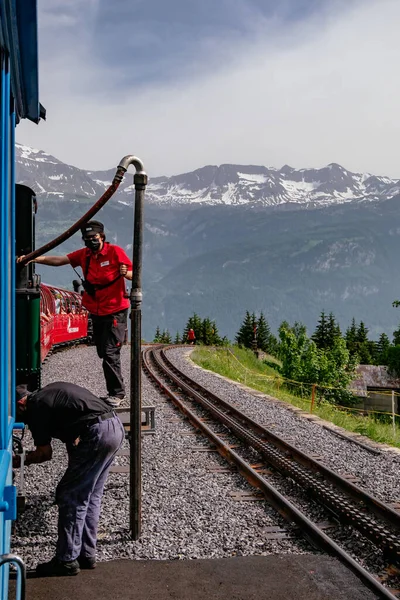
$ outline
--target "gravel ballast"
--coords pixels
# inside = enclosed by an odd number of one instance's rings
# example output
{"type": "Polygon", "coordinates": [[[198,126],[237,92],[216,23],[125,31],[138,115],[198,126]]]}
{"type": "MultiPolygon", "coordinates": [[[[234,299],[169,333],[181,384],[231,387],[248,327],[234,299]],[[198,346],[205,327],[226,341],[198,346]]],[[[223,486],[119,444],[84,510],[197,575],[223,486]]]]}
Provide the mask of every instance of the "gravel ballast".
{"type": "MultiPolygon", "coordinates": [[[[142,533],[140,541],[132,542],[128,530],[129,516],[128,475],[110,474],[105,489],[99,530],[98,557],[100,561],[119,558],[154,559],[185,559],[314,552],[307,543],[297,539],[267,539],[267,527],[287,528],[287,524],[263,501],[234,501],[232,494],[252,490],[238,474],[213,472],[217,466],[226,466],[217,453],[201,450],[207,448],[207,444],[143,375],[143,399],[156,405],[156,434],[143,436],[142,454],[143,462],[142,533]]],[[[234,384],[197,367],[190,361],[188,349],[169,350],[167,355],[178,368],[246,413],[304,450],[324,457],[324,462],[339,472],[357,474],[365,487],[385,501],[393,501],[400,497],[398,477],[399,456],[387,454],[377,456],[332,434],[318,425],[299,416],[272,399],[253,395],[234,384]]],[[[55,488],[66,466],[66,452],[62,442],[53,441],[54,457],[50,463],[28,467],[26,471],[26,491],[28,507],[16,526],[12,541],[12,550],[21,555],[29,568],[53,555],[56,540],[57,508],[54,504],[55,488]]],[[[99,396],[106,393],[101,365],[94,348],[82,346],[54,354],[44,365],[43,385],[55,381],[70,381],[88,388],[99,396]]],[[[123,347],[122,362],[126,385],[129,390],[129,347],[123,347]]],[[[28,433],[24,441],[27,448],[33,447],[28,433]]],[[[126,457],[117,457],[116,464],[127,464],[126,457]]],[[[315,516],[321,511],[315,506],[315,516]]]]}
{"type": "Polygon", "coordinates": [[[400,498],[400,479],[399,475],[400,455],[389,452],[383,452],[379,455],[373,454],[350,441],[341,438],[325,429],[318,424],[298,415],[271,396],[263,395],[256,391],[252,394],[236,384],[199,367],[190,360],[190,351],[179,349],[168,350],[168,357],[175,366],[196,381],[209,389],[226,401],[234,403],[237,408],[278,435],[306,452],[320,457],[324,464],[341,474],[351,474],[359,479],[359,485],[386,502],[398,502],[400,498]]]}
{"type": "MultiPolygon", "coordinates": [[[[194,434],[192,428],[146,378],[142,377],[143,399],[156,405],[156,435],[144,435],[142,448],[143,480],[142,513],[142,534],[139,541],[132,541],[128,530],[129,516],[128,475],[110,474],[106,483],[99,528],[97,555],[100,561],[122,558],[151,559],[185,559],[239,556],[258,554],[314,552],[307,543],[297,539],[267,540],[266,527],[286,527],[285,522],[263,501],[235,501],[231,495],[243,491],[253,491],[238,474],[211,472],[216,467],[225,465],[215,452],[200,451],[206,444],[201,436],[194,434]]],[[[28,506],[16,525],[12,540],[12,550],[21,555],[29,569],[53,556],[57,533],[57,508],[54,504],[55,487],[66,467],[67,459],[64,445],[56,439],[53,443],[53,461],[40,465],[32,465],[26,469],[26,493],[28,506]]],[[[43,385],[56,381],[69,381],[86,387],[99,396],[106,393],[101,365],[94,348],[82,346],[54,354],[46,363],[43,370],[43,385]]],[[[129,348],[125,346],[122,350],[122,362],[126,385],[129,390],[129,348]]],[[[33,447],[29,432],[25,437],[25,447],[29,449],[33,447]]],[[[115,464],[126,464],[126,457],[117,457],[115,464]]]]}

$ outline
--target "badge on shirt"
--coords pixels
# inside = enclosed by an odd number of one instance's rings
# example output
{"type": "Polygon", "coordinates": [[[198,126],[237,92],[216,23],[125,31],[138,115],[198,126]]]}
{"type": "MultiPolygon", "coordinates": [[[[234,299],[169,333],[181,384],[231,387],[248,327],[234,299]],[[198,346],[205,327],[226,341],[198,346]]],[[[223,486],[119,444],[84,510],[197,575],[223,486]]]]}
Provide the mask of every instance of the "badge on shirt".
{"type": "Polygon", "coordinates": [[[109,261],[107,261],[100,263],[101,268],[102,267],[107,266],[110,264],[109,261]]]}

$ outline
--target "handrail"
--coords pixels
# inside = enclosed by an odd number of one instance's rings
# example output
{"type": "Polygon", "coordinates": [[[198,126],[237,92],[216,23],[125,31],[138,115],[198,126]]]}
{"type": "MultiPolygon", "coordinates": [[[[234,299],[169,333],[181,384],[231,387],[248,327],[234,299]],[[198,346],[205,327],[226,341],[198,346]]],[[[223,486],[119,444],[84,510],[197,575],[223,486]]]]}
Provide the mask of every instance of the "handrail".
{"type": "Polygon", "coordinates": [[[25,600],[26,596],[26,568],[25,564],[22,559],[18,556],[13,554],[4,554],[0,556],[0,567],[6,564],[14,563],[17,567],[19,577],[17,577],[16,600],[25,600]]]}

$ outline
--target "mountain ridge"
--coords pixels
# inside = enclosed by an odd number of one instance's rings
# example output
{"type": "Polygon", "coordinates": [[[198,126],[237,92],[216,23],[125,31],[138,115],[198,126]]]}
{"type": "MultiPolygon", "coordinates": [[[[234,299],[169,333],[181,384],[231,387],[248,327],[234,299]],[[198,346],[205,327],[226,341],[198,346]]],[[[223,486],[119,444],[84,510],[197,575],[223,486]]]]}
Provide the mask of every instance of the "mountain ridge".
{"type": "MultiPolygon", "coordinates": [[[[335,162],[319,169],[298,169],[285,165],[280,169],[258,165],[239,165],[226,163],[219,165],[207,165],[190,172],[169,176],[150,177],[146,192],[147,202],[158,204],[176,205],[180,204],[241,205],[275,207],[287,204],[306,208],[353,202],[382,200],[391,198],[400,192],[400,180],[366,173],[353,173],[335,162]]],[[[60,198],[75,196],[76,199],[101,195],[110,184],[116,169],[101,171],[88,171],[66,164],[49,154],[17,143],[16,148],[18,181],[30,186],[38,193],[47,197],[56,196],[60,198]]],[[[134,186],[126,175],[115,196],[117,202],[133,205],[134,186]]]]}
{"type": "MultiPolygon", "coordinates": [[[[375,339],[383,332],[390,335],[398,325],[398,312],[392,308],[393,300],[400,297],[400,282],[397,257],[400,249],[400,193],[392,196],[398,181],[367,174],[355,176],[335,163],[320,170],[296,170],[287,165],[273,171],[267,167],[227,165],[203,167],[188,174],[151,179],[145,197],[145,224],[143,254],[143,334],[145,339],[152,339],[156,326],[169,329],[174,334],[184,328],[184,321],[195,311],[216,320],[221,334],[233,339],[246,310],[258,313],[262,310],[274,331],[282,320],[301,321],[312,331],[322,309],[334,313],[343,329],[349,325],[353,316],[366,323],[375,339]],[[316,178],[325,190],[334,184],[333,192],[327,192],[330,202],[325,204],[309,198],[297,202],[292,192],[287,201],[277,200],[269,191],[285,173],[286,181],[301,183],[296,189],[315,187],[316,178]],[[217,202],[199,201],[190,197],[205,189],[214,190],[217,202]],[[230,186],[240,197],[238,202],[225,202],[222,191],[230,186]],[[361,195],[359,187],[369,185],[369,195],[361,195]],[[250,200],[244,196],[246,190],[254,193],[250,200]],[[354,187],[352,197],[348,190],[350,184],[354,187]],[[156,199],[150,200],[151,190],[156,199]]],[[[47,154],[20,147],[17,180],[36,189],[38,196],[38,211],[36,217],[36,247],[43,245],[70,227],[104,191],[116,171],[86,172],[64,164],[47,154]]],[[[125,177],[121,188],[99,212],[97,217],[105,223],[107,239],[123,247],[129,255],[132,251],[133,223],[133,192],[130,177],[125,177]]],[[[39,266],[38,271],[46,282],[69,287],[75,275],[69,267],[59,269],[39,266]]],[[[71,252],[82,244],[79,232],[56,249],[55,254],[71,252]]]]}

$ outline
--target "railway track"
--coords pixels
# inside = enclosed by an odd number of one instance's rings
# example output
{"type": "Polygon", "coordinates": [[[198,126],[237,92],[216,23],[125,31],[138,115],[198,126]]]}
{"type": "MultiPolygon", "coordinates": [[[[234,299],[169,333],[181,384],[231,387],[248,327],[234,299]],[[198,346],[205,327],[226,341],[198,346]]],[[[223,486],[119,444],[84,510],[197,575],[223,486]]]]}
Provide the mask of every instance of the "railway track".
{"type": "Polygon", "coordinates": [[[385,582],[388,586],[397,584],[393,581],[399,576],[400,554],[400,514],[358,486],[352,481],[340,475],[248,417],[232,405],[206,389],[181,372],[169,361],[163,348],[154,346],[143,350],[143,366],[146,372],[158,385],[197,430],[201,431],[224,459],[235,466],[251,485],[261,491],[267,500],[289,523],[294,524],[312,544],[325,552],[335,556],[350,569],[381,598],[397,598],[399,591],[386,587],[302,512],[277,489],[259,468],[254,466],[254,452],[269,467],[297,485],[309,498],[323,506],[338,525],[350,527],[369,540],[383,556],[387,565],[385,582]],[[235,440],[227,442],[227,434],[235,440]],[[248,460],[250,451],[253,455],[253,460],[248,460]]]}

